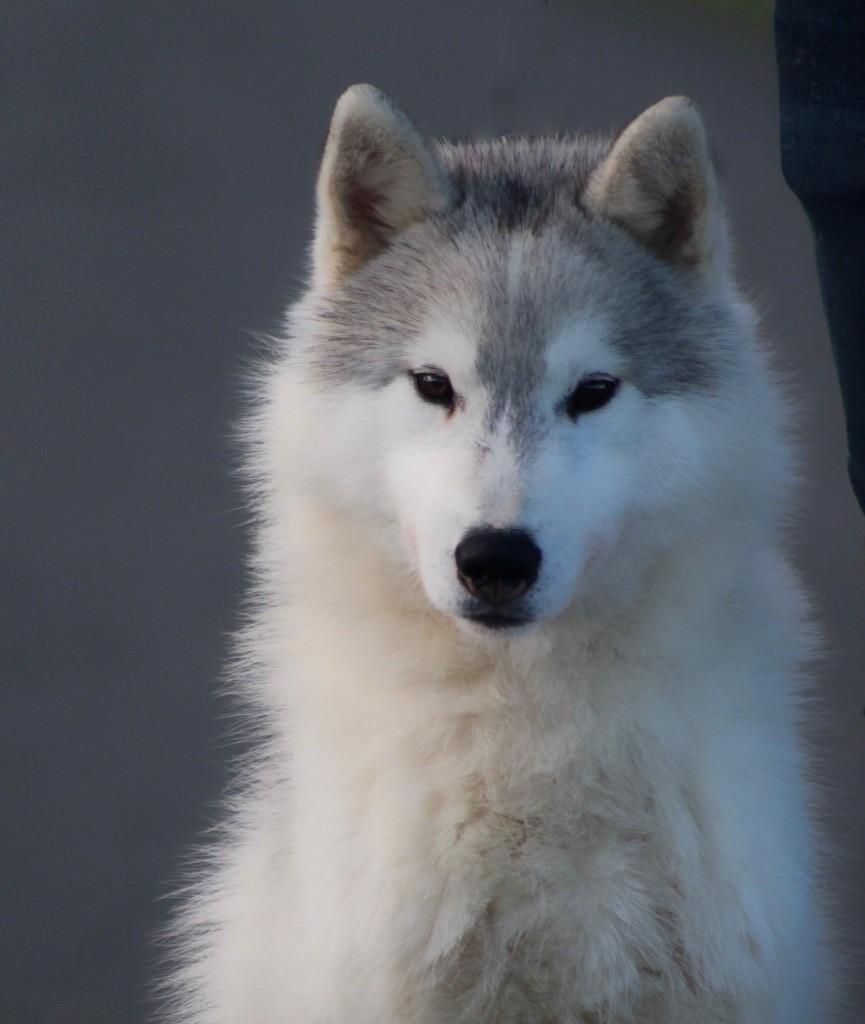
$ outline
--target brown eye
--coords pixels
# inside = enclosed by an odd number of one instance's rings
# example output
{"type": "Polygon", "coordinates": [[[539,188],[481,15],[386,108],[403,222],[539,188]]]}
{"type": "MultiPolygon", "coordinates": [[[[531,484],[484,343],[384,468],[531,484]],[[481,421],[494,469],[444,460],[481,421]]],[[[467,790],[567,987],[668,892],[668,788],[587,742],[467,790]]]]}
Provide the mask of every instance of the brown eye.
{"type": "Polygon", "coordinates": [[[441,372],[430,370],[412,371],[410,375],[413,379],[417,392],[425,401],[451,408],[454,404],[454,392],[449,378],[441,372]]]}
{"type": "Polygon", "coordinates": [[[613,398],[617,391],[620,383],[618,379],[604,375],[598,375],[583,379],[566,399],[565,407],[568,415],[575,420],[579,415],[596,410],[604,406],[613,398]]]}

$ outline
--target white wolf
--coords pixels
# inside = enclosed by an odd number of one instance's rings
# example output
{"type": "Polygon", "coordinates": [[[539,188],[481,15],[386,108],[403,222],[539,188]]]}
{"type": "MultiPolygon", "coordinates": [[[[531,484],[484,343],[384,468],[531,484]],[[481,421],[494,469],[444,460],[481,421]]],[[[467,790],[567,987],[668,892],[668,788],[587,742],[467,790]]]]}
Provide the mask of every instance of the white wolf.
{"type": "Polygon", "coordinates": [[[336,106],[320,174],[311,288],[289,312],[286,337],[265,372],[248,442],[259,516],[253,620],[242,645],[241,674],[265,731],[223,838],[181,921],[176,1020],[214,1024],[823,1024],[829,971],[815,879],[813,833],[801,735],[801,668],[813,644],[802,590],[778,546],[792,472],[781,400],[730,274],[723,210],[703,123],[691,101],[670,97],[647,110],[616,139],[506,137],[467,145],[429,142],[388,98],[370,86],[354,86],[336,106]]]}

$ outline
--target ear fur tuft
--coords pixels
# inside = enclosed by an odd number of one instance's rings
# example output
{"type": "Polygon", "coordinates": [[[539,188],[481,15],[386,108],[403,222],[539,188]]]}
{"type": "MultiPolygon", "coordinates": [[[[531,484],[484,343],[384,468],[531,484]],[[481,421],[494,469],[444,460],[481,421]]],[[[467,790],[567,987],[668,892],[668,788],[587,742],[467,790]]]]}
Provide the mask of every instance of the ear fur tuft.
{"type": "Polygon", "coordinates": [[[728,277],[726,231],[722,201],[712,161],[708,137],[698,107],[686,97],[668,97],[646,110],[626,128],[592,176],[584,196],[587,209],[614,222],[663,261],[693,273],[708,287],[721,287],[728,277]]]}
{"type": "Polygon", "coordinates": [[[317,190],[317,221],[313,255],[316,284],[329,285],[337,284],[383,250],[402,230],[443,208],[450,202],[450,185],[426,141],[407,116],[383,92],[367,84],[350,87],[337,101],[319,174],[317,190]]]}

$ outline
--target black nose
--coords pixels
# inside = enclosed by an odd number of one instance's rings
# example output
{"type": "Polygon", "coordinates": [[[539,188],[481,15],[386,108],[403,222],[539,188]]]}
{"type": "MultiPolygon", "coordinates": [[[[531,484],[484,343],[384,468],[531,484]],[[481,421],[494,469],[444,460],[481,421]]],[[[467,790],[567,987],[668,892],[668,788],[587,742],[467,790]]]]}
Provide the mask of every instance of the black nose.
{"type": "Polygon", "coordinates": [[[456,547],[455,558],[460,582],[469,593],[491,605],[498,605],[520,598],[536,582],[541,561],[541,551],[525,530],[501,530],[482,528],[470,531],[456,547]]]}

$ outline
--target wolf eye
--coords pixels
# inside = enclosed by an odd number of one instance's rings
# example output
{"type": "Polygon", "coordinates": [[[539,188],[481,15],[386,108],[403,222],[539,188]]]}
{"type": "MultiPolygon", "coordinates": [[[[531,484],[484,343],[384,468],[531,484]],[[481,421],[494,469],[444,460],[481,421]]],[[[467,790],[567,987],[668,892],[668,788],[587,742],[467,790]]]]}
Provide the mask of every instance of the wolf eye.
{"type": "Polygon", "coordinates": [[[446,374],[430,370],[410,371],[417,392],[425,401],[452,408],[454,404],[454,392],[450,381],[446,374]]]}
{"type": "Polygon", "coordinates": [[[596,410],[607,404],[617,392],[620,382],[617,378],[603,375],[584,378],[566,399],[565,406],[568,415],[573,419],[582,414],[596,410]]]}

